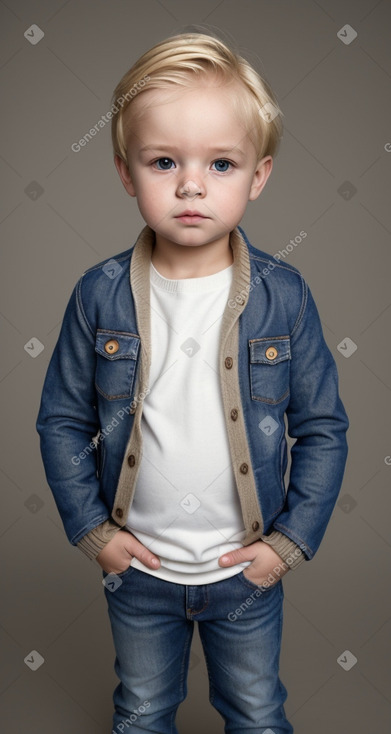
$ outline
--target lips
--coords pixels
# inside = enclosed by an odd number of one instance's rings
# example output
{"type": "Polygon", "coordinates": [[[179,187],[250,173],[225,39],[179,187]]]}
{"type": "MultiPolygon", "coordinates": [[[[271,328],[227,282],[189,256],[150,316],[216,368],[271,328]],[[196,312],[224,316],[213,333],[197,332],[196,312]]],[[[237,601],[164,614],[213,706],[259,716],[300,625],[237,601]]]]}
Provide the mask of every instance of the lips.
{"type": "Polygon", "coordinates": [[[175,218],[184,217],[196,217],[209,218],[197,211],[190,210],[186,210],[175,217],[175,218]]]}

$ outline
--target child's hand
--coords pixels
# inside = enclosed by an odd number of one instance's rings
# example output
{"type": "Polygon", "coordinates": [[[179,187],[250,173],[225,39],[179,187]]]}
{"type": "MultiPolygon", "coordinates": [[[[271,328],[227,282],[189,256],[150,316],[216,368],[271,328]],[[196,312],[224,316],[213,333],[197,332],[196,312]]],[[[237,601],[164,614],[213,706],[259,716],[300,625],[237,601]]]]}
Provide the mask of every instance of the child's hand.
{"type": "Polygon", "coordinates": [[[243,570],[244,575],[255,584],[268,586],[273,585],[272,577],[276,583],[289,569],[289,567],[274,550],[270,545],[261,541],[257,541],[247,546],[244,546],[224,555],[219,558],[219,565],[225,567],[232,566],[247,561],[254,561],[243,570]]]}
{"type": "Polygon", "coordinates": [[[160,560],[152,553],[128,531],[119,530],[100,552],[96,558],[97,561],[106,573],[123,573],[129,566],[133,557],[135,557],[148,567],[156,569],[160,566],[160,560]]]}

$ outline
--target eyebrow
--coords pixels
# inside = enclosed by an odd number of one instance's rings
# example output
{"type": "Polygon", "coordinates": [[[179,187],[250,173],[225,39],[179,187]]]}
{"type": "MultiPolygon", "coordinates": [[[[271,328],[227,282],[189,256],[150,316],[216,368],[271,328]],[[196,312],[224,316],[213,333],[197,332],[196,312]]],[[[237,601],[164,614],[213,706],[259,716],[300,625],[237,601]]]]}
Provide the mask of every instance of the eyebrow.
{"type": "MultiPolygon", "coordinates": [[[[233,146],[221,147],[212,147],[208,148],[209,151],[220,155],[227,154],[231,154],[234,152],[239,154],[243,157],[245,157],[245,153],[241,149],[234,145],[233,146]]],[[[176,146],[164,145],[166,144],[161,145],[151,144],[152,145],[147,145],[141,148],[139,152],[149,151],[153,151],[177,151],[176,146]]]]}

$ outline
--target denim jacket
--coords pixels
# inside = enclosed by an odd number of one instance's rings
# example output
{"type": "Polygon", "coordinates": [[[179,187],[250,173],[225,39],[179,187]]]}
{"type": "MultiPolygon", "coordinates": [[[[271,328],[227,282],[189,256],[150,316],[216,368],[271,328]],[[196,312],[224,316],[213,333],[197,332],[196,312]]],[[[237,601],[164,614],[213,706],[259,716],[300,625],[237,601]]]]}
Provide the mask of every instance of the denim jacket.
{"type": "MultiPolygon", "coordinates": [[[[338,392],[338,377],[335,361],[325,342],[317,309],[310,291],[298,269],[252,246],[240,226],[229,234],[233,257],[233,278],[221,325],[219,351],[219,372],[227,434],[246,535],[242,544],[247,545],[259,539],[270,544],[291,569],[314,556],[325,532],[342,483],[347,453],[346,433],[349,422],[338,392]],[[286,487],[287,451],[286,431],[293,440],[290,471],[286,487]]],[[[69,541],[92,559],[126,522],[136,486],[142,454],[142,434],[141,421],[144,399],[148,399],[151,352],[150,319],[150,264],[155,238],[154,231],[146,225],[132,248],[87,270],[77,282],[67,306],[61,331],[47,371],[37,423],[47,480],[55,499],[69,541]]]]}

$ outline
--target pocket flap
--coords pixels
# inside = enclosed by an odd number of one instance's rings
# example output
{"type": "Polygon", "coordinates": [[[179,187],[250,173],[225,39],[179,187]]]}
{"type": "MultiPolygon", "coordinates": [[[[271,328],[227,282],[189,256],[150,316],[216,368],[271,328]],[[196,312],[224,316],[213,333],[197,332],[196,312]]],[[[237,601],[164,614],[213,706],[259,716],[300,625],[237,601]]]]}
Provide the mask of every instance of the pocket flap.
{"type": "Polygon", "coordinates": [[[96,334],[95,351],[102,356],[109,360],[130,359],[136,360],[137,358],[140,345],[140,337],[130,333],[108,330],[98,329],[96,334]]]}
{"type": "Polygon", "coordinates": [[[290,343],[290,336],[277,336],[275,337],[261,337],[263,338],[249,340],[250,352],[250,362],[268,365],[278,364],[280,362],[291,358],[290,343]]]}

